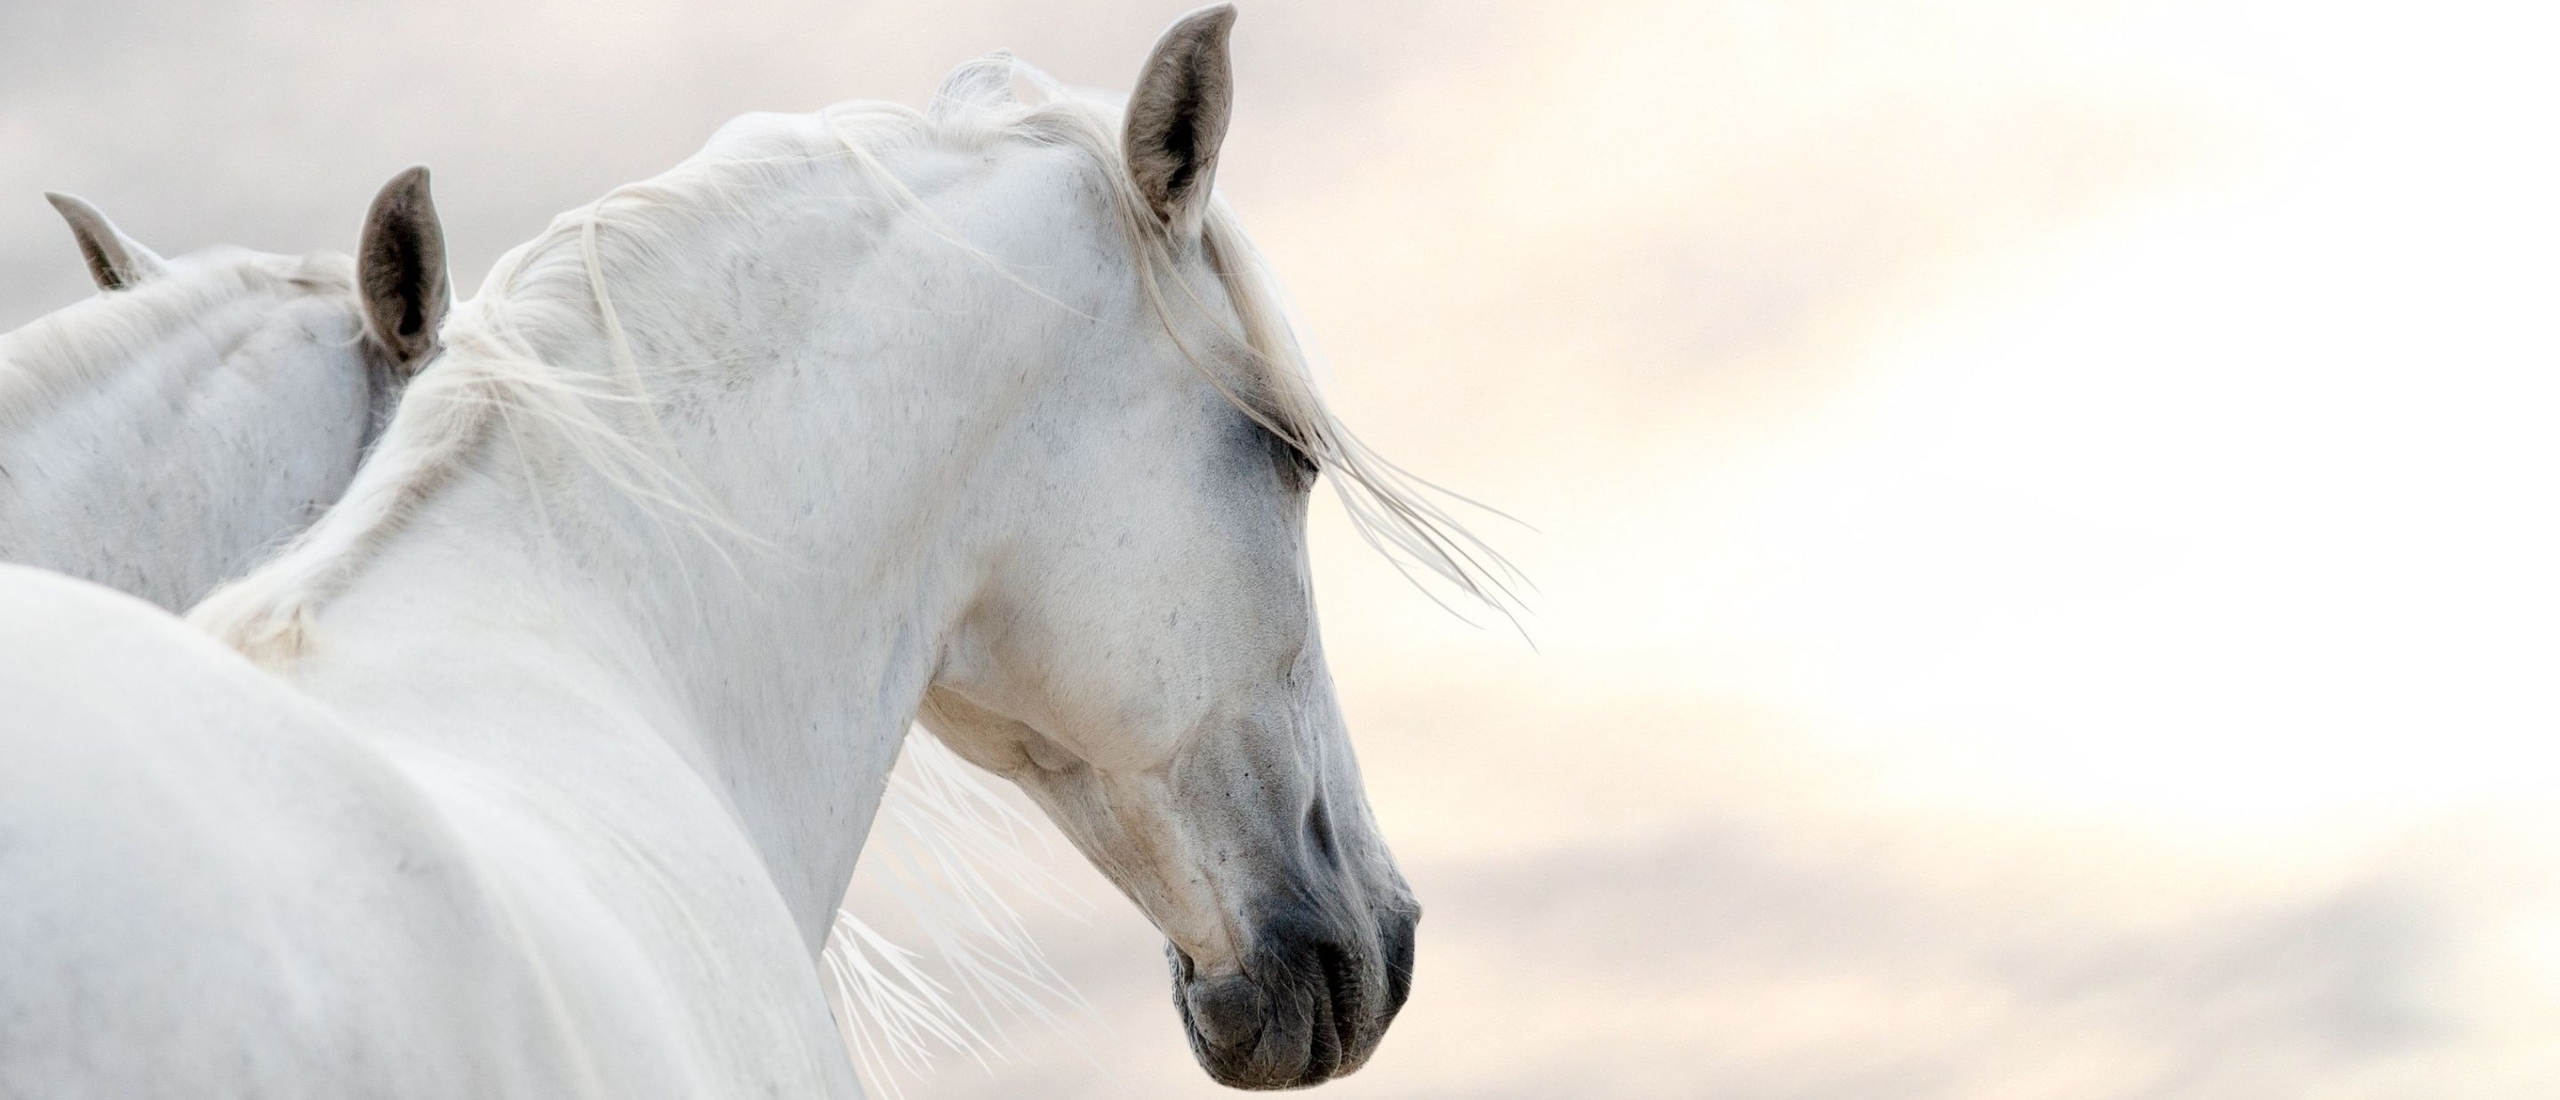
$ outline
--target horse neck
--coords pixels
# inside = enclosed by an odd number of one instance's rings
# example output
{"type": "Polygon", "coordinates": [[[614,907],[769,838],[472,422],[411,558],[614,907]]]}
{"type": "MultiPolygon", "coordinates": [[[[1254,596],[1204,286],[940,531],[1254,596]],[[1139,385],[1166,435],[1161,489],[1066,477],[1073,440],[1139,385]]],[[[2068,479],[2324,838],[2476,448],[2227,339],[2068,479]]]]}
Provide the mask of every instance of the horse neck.
{"type": "Polygon", "coordinates": [[[0,542],[0,558],[42,565],[130,591],[173,609],[183,608],[220,580],[242,573],[257,554],[306,523],[350,477],[366,423],[369,385],[358,347],[352,303],[253,288],[171,316],[172,302],[192,287],[155,287],[81,303],[0,338],[0,542]]]}
{"type": "MultiPolygon", "coordinates": [[[[610,784],[654,785],[657,805],[707,793],[762,862],[813,955],[823,943],[898,751],[951,635],[1005,540],[1040,511],[1032,454],[1076,387],[1054,367],[1080,341],[1089,360],[1144,323],[1131,287],[1092,268],[1091,256],[1119,239],[1111,212],[1038,205],[1073,157],[1041,149],[994,164],[920,154],[917,163],[948,178],[906,181],[944,216],[931,220],[897,215],[831,160],[804,165],[812,192],[793,202],[780,182],[760,188],[755,218],[678,217],[601,285],[620,306],[626,345],[601,328],[595,281],[572,221],[503,265],[496,298],[467,307],[447,329],[448,357],[423,371],[350,501],[312,541],[349,534],[375,486],[429,485],[418,501],[383,494],[405,518],[320,612],[297,679],[377,728],[405,724],[504,767],[552,768],[563,796],[595,804],[625,799],[610,784]],[[383,472],[430,455],[431,417],[491,405],[473,370],[531,357],[548,379],[516,393],[622,390],[645,374],[654,415],[618,434],[660,454],[682,483],[595,461],[596,437],[528,412],[452,421],[478,434],[450,471],[409,483],[383,472]],[[984,252],[953,247],[952,235],[999,248],[1020,271],[1090,273],[1094,284],[1035,294],[984,252]],[[658,762],[623,774],[592,766],[597,754],[629,750],[658,762]],[[535,725],[520,718],[533,694],[563,701],[535,725]],[[530,744],[559,746],[547,761],[525,759],[530,744]]],[[[612,398],[586,407],[629,421],[636,403],[612,398]]],[[[641,230],[617,227],[595,235],[607,254],[641,230]]]]}
{"type": "Polygon", "coordinates": [[[965,608],[973,549],[958,533],[956,494],[988,452],[990,396],[945,386],[965,373],[875,362],[829,372],[854,392],[842,413],[796,419],[754,402],[708,408],[667,426],[669,447],[707,507],[695,517],[632,496],[626,483],[503,427],[493,433],[330,602],[295,679],[369,727],[396,731],[546,784],[585,805],[657,807],[707,795],[718,802],[762,863],[813,954],[822,945],[948,630],[965,608]],[[597,768],[608,757],[642,761],[633,768],[597,768]]]}

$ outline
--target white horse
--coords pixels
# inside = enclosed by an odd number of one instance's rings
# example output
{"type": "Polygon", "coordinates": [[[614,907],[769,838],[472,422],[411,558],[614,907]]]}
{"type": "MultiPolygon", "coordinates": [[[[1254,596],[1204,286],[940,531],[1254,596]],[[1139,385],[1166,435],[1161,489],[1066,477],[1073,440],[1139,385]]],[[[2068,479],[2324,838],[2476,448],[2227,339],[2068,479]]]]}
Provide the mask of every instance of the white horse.
{"type": "Polygon", "coordinates": [[[442,238],[424,168],[411,168],[384,185],[367,214],[356,262],[334,252],[287,257],[222,246],[166,261],[123,235],[101,212],[73,196],[47,196],[68,222],[102,294],[0,336],[0,560],[43,566],[130,592],[179,611],[282,545],[340,496],[411,374],[430,356],[449,295],[442,238]]]}
{"type": "MultiPolygon", "coordinates": [[[[331,252],[289,258],[224,247],[165,261],[78,197],[47,195],[69,225],[101,296],[0,337],[0,376],[24,395],[0,441],[0,556],[109,584],[179,611],[279,547],[341,493],[410,376],[430,356],[451,295],[427,170],[412,167],[379,190],[364,222],[359,265],[331,252]]],[[[892,894],[924,921],[958,991],[947,990],[851,913],[841,913],[826,965],[850,1014],[843,1030],[862,1070],[881,1080],[942,1044],[965,1050],[988,1039],[963,1007],[981,1007],[1066,1025],[1055,1009],[1079,1003],[1013,918],[989,880],[1038,885],[1042,873],[1015,850],[1008,811],[945,752],[920,751],[889,785],[909,822],[888,834],[890,866],[904,869],[892,894]]]]}
{"type": "Polygon", "coordinates": [[[1210,192],[1230,99],[1223,6],[1177,22],[1143,68],[1123,124],[1078,98],[1015,103],[1009,59],[963,66],[925,114],[878,104],[736,120],[684,165],[572,214],[508,257],[444,331],[449,350],[418,380],[344,501],[284,556],[196,610],[197,633],[138,602],[32,569],[0,572],[0,1093],[49,1096],[847,1096],[857,1091],[812,966],[909,722],[1019,784],[1168,937],[1180,1012],[1203,1067],[1235,1086],[1310,1085],[1360,1066],[1407,994],[1417,910],[1370,818],[1318,643],[1302,534],[1308,491],[1322,470],[1374,529],[1471,589],[1485,584],[1436,512],[1357,446],[1317,402],[1249,246],[1210,192]]]}

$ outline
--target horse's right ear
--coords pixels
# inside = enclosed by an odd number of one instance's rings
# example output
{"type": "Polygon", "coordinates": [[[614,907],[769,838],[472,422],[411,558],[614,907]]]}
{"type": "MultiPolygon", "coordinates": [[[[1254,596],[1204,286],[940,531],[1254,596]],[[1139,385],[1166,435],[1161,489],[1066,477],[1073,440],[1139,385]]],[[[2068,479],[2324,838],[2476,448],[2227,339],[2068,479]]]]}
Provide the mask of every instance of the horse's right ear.
{"type": "Polygon", "coordinates": [[[47,192],[45,197],[68,222],[96,285],[102,290],[122,290],[167,273],[167,263],[149,249],[124,236],[103,213],[85,201],[66,194],[47,192]]]}
{"type": "Polygon", "coordinates": [[[411,166],[383,186],[368,211],[359,247],[358,284],[371,335],[396,356],[403,376],[422,366],[437,345],[437,331],[445,317],[451,299],[444,238],[429,188],[429,173],[424,166],[411,166]]]}
{"type": "Polygon", "coordinates": [[[1230,4],[1216,4],[1185,15],[1163,34],[1145,63],[1126,107],[1123,129],[1123,149],[1130,176],[1143,198],[1177,240],[1197,237],[1208,205],[1219,151],[1228,126],[1232,104],[1232,81],[1227,40],[1237,12],[1230,4]]]}

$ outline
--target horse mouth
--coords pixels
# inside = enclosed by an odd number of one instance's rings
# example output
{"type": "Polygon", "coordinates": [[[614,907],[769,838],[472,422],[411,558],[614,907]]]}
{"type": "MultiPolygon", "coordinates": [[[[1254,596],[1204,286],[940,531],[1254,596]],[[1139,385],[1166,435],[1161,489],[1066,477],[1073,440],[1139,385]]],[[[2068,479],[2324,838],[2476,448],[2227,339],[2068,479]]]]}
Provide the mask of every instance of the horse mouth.
{"type": "Polygon", "coordinates": [[[1175,1004],[1196,1059],[1211,1079],[1232,1088],[1255,1090],[1300,1088],[1319,1084],[1358,1069],[1375,1050],[1393,1012],[1375,1013],[1379,1000],[1370,989],[1367,961],[1355,952],[1334,944],[1319,944],[1296,955],[1289,965],[1266,968],[1262,978],[1244,974],[1203,978],[1188,955],[1168,944],[1175,1004]]]}
{"type": "Polygon", "coordinates": [[[1323,980],[1321,995],[1312,997],[1311,1051],[1308,1061],[1309,1085],[1356,1068],[1374,1048],[1374,1041],[1364,1049],[1358,1038],[1363,999],[1354,960],[1338,947],[1326,945],[1318,949],[1318,967],[1323,980]]]}

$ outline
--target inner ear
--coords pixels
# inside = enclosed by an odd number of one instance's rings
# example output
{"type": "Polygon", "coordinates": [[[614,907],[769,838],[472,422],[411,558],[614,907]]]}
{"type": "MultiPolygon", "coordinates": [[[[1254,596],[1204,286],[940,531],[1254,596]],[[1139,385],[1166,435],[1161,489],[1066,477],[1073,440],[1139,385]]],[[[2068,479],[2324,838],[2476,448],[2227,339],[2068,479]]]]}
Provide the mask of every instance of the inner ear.
{"type": "Polygon", "coordinates": [[[1181,239],[1196,236],[1212,189],[1217,159],[1232,113],[1232,78],[1228,42],[1236,12],[1232,6],[1221,4],[1185,15],[1163,34],[1143,67],[1128,103],[1123,129],[1124,152],[1132,181],[1153,212],[1181,239]]]}
{"type": "Polygon", "coordinates": [[[449,307],[450,293],[444,238],[430,190],[428,170],[419,165],[402,172],[381,188],[368,212],[360,245],[358,280],[370,332],[400,363],[404,376],[423,364],[436,346],[436,334],[449,307]]]}
{"type": "Polygon", "coordinates": [[[65,194],[46,192],[46,198],[65,219],[71,229],[94,282],[101,290],[123,290],[166,274],[166,263],[149,249],[124,236],[102,212],[84,200],[65,194]]]}

